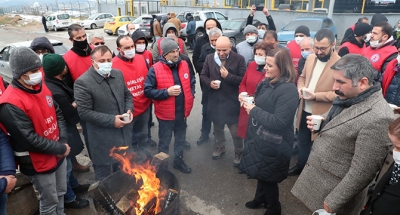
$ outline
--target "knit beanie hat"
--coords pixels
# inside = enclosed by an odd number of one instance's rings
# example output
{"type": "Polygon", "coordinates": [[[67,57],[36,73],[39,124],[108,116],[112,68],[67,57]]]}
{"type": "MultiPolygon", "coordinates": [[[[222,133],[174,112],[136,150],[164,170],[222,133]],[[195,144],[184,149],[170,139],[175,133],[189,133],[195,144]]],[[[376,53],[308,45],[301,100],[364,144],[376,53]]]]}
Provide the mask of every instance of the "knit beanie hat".
{"type": "Polygon", "coordinates": [[[66,64],[62,56],[57,54],[45,54],[43,57],[43,69],[46,77],[53,77],[58,75],[62,73],[65,69],[66,64]]]}
{"type": "Polygon", "coordinates": [[[366,23],[359,23],[355,25],[354,31],[354,35],[355,37],[360,36],[362,36],[370,32],[371,32],[373,27],[370,25],[366,23]]]}
{"type": "Polygon", "coordinates": [[[256,33],[258,36],[258,31],[256,27],[252,25],[247,25],[244,30],[243,33],[245,35],[248,33],[256,33]]]}
{"type": "Polygon", "coordinates": [[[177,44],[173,38],[166,37],[164,38],[163,38],[160,45],[161,45],[162,55],[163,56],[167,55],[169,53],[174,50],[179,48],[178,44],[177,44]]]}
{"type": "Polygon", "coordinates": [[[303,25],[301,25],[297,27],[295,31],[295,34],[300,33],[301,33],[307,36],[308,37],[310,37],[310,31],[308,27],[303,25]]]}
{"type": "Polygon", "coordinates": [[[42,66],[41,61],[38,55],[31,49],[27,47],[17,47],[12,49],[10,56],[9,64],[12,71],[13,78],[19,79],[22,75],[34,69],[38,69],[42,66]]]}

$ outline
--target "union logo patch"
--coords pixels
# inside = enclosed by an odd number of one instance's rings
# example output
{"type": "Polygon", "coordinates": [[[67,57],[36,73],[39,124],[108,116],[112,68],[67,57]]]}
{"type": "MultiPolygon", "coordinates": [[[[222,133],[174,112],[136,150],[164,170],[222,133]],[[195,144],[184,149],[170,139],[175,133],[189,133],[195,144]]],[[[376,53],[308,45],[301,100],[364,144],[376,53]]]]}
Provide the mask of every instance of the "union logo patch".
{"type": "Polygon", "coordinates": [[[49,107],[51,108],[53,105],[53,100],[51,96],[46,96],[46,100],[49,107]]]}
{"type": "Polygon", "coordinates": [[[184,76],[185,79],[188,79],[188,73],[185,73],[184,76]]]}
{"type": "Polygon", "coordinates": [[[375,54],[371,56],[370,61],[374,63],[378,61],[380,59],[380,55],[379,54],[375,54]]]}

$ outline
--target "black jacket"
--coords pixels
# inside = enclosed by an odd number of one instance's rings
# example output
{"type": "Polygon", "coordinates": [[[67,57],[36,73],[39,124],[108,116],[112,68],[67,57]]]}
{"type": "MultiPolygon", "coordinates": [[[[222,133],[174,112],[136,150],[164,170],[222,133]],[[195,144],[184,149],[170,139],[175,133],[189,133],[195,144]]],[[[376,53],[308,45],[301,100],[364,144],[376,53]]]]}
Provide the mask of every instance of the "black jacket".
{"type": "Polygon", "coordinates": [[[304,68],[304,66],[306,61],[305,57],[304,59],[302,56],[298,62],[298,72],[297,70],[298,74],[298,77],[301,75],[304,68]]]}
{"type": "Polygon", "coordinates": [[[79,154],[83,150],[84,146],[77,128],[76,125],[80,120],[77,109],[72,106],[72,102],[74,102],[73,90],[66,85],[63,81],[53,78],[45,77],[45,82],[47,86],[53,94],[53,98],[57,103],[62,112],[64,118],[66,123],[68,135],[68,143],[71,148],[71,151],[68,157],[73,157],[79,154]]]}
{"type": "Polygon", "coordinates": [[[145,35],[142,31],[136,30],[138,31],[134,31],[134,32],[131,36],[132,39],[135,44],[138,39],[144,39],[145,41],[146,47],[147,49],[148,43],[148,42],[145,35]]]}
{"type": "MultiPolygon", "coordinates": [[[[0,128],[0,175],[15,175],[16,171],[16,167],[14,159],[14,153],[12,149],[10,141],[8,136],[0,128]]],[[[7,186],[7,182],[6,178],[0,178],[0,194],[3,194],[7,186]]]]}
{"type": "MultiPolygon", "coordinates": [[[[268,30],[272,30],[276,31],[276,27],[272,17],[271,15],[267,16],[266,17],[268,24],[268,30]]],[[[254,16],[249,15],[247,19],[246,26],[248,25],[252,25],[253,24],[253,20],[254,16]]]]}
{"type": "Polygon", "coordinates": [[[43,49],[44,48],[48,50],[49,52],[54,54],[55,52],[53,46],[49,40],[48,38],[44,37],[36,37],[31,43],[30,48],[33,50],[35,50],[39,48],[43,49]]]}
{"type": "MultiPolygon", "coordinates": [[[[203,67],[204,61],[205,63],[205,58],[210,54],[215,53],[215,49],[212,48],[210,44],[211,43],[206,43],[208,44],[203,45],[200,56],[197,62],[195,62],[197,68],[201,68],[201,70],[199,71],[197,70],[198,73],[200,73],[203,67]]],[[[232,51],[236,53],[237,53],[237,49],[234,47],[232,47],[232,51]]]]}
{"type": "Polygon", "coordinates": [[[400,215],[400,183],[389,185],[390,180],[392,172],[394,167],[394,162],[391,166],[387,171],[380,180],[375,187],[371,200],[370,204],[366,210],[365,210],[360,214],[364,215],[400,215]]]}
{"type": "Polygon", "coordinates": [[[266,79],[258,85],[255,95],[255,106],[250,112],[250,116],[243,154],[239,168],[252,178],[268,182],[278,183],[286,179],[289,167],[291,155],[291,151],[294,139],[294,131],[293,124],[294,118],[299,102],[297,89],[294,83],[288,82],[281,80],[274,84],[269,84],[269,79],[266,79]],[[269,132],[282,137],[281,143],[272,143],[260,138],[257,131],[261,125],[269,132]]]}

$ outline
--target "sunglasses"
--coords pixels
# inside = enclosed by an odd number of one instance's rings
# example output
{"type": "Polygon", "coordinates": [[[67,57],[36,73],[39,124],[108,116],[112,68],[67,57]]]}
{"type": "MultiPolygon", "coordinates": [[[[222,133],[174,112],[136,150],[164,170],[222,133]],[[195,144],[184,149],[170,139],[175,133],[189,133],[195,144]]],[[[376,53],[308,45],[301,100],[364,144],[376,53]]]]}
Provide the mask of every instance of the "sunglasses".
{"type": "Polygon", "coordinates": [[[96,46],[101,45],[105,45],[105,42],[98,42],[93,44],[96,46]]]}

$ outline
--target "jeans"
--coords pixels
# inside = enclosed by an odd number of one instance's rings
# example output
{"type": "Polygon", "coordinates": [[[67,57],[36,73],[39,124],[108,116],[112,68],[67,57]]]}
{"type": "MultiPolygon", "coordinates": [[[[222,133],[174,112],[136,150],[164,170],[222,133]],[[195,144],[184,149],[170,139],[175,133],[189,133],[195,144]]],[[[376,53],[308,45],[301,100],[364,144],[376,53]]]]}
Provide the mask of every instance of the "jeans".
{"type": "Polygon", "coordinates": [[[135,148],[136,147],[142,148],[147,146],[148,133],[149,131],[148,126],[150,115],[150,106],[146,111],[139,115],[133,118],[132,122],[133,126],[132,140],[132,144],[135,148]]]}
{"type": "Polygon", "coordinates": [[[95,181],[101,181],[113,173],[120,170],[120,164],[118,163],[113,163],[115,164],[107,165],[101,165],[93,164],[94,169],[95,173],[95,181]]]}
{"type": "Polygon", "coordinates": [[[306,117],[311,115],[311,114],[304,111],[302,113],[298,136],[299,152],[298,157],[297,164],[296,164],[298,168],[303,169],[308,159],[313,143],[313,141],[311,141],[311,137],[312,133],[311,132],[307,127],[307,121],[306,117]]]}
{"type": "Polygon", "coordinates": [[[188,46],[189,44],[190,49],[194,50],[195,44],[195,34],[191,35],[189,35],[187,36],[188,42],[188,46]]]}
{"type": "Polygon", "coordinates": [[[175,138],[174,147],[174,159],[178,159],[183,157],[183,149],[185,138],[186,128],[186,124],[183,113],[180,114],[176,113],[176,119],[174,120],[164,120],[158,119],[159,125],[159,133],[158,131],[159,139],[158,150],[159,152],[163,152],[167,154],[169,154],[169,146],[172,138],[172,134],[174,134],[174,140],[175,138]]]}
{"type": "MultiPolygon", "coordinates": [[[[244,148],[243,140],[239,137],[237,136],[238,124],[229,124],[231,125],[227,125],[229,129],[233,140],[235,151],[235,153],[239,154],[243,152],[243,146],[244,148]]],[[[216,141],[216,147],[225,147],[225,142],[226,142],[225,138],[224,129],[225,124],[220,124],[213,122],[214,128],[215,137],[216,141]]]]}
{"type": "Polygon", "coordinates": [[[76,196],[73,190],[71,189],[77,187],[79,184],[77,180],[73,174],[72,169],[72,158],[68,158],[66,159],[67,163],[67,190],[65,195],[64,196],[64,201],[65,203],[69,203],[75,200],[76,198],[76,196]]]}
{"type": "Polygon", "coordinates": [[[256,192],[254,200],[260,203],[264,203],[267,205],[267,209],[270,210],[277,210],[280,208],[279,195],[279,188],[277,183],[267,182],[260,180],[258,180],[257,185],[256,192]]]}
{"type": "Polygon", "coordinates": [[[207,115],[208,103],[208,99],[209,89],[201,84],[200,84],[202,91],[202,118],[201,131],[201,135],[204,136],[208,136],[211,130],[211,124],[212,124],[211,120],[208,119],[207,115]]]}
{"type": "Polygon", "coordinates": [[[149,112],[149,116],[148,127],[147,125],[148,129],[148,139],[151,140],[151,129],[153,121],[153,114],[152,116],[153,110],[153,103],[152,103],[149,108],[150,110],[149,109],[150,114],[149,112]]]}
{"type": "Polygon", "coordinates": [[[39,174],[27,176],[33,184],[35,188],[39,193],[40,207],[39,206],[40,215],[65,215],[64,210],[64,195],[67,189],[67,162],[64,160],[57,170],[52,173],[39,174]]]}
{"type": "Polygon", "coordinates": [[[6,215],[6,206],[8,198],[8,194],[3,194],[5,193],[1,194],[0,195],[0,215],[6,215]]]}

